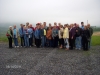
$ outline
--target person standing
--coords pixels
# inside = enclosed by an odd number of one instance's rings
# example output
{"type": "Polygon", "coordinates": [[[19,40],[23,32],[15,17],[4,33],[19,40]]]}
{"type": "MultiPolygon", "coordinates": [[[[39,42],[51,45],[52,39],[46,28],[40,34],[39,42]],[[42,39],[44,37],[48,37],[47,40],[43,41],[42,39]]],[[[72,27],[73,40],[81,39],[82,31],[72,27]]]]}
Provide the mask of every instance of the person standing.
{"type": "Polygon", "coordinates": [[[81,38],[82,30],[77,23],[75,33],[76,40],[75,41],[76,49],[80,50],[81,48],[81,38]]]}
{"type": "Polygon", "coordinates": [[[34,35],[35,28],[31,25],[33,24],[30,24],[30,28],[32,29],[32,39],[31,37],[32,43],[32,47],[33,45],[33,41],[35,40],[34,35]]]}
{"type": "Polygon", "coordinates": [[[59,48],[63,48],[64,44],[63,33],[63,25],[59,25],[59,34],[58,32],[59,40],[59,48]]]}
{"type": "Polygon", "coordinates": [[[29,46],[32,47],[33,45],[32,46],[33,40],[33,31],[30,25],[29,25],[27,30],[28,34],[29,42],[29,46]]]}
{"type": "Polygon", "coordinates": [[[24,35],[24,34],[23,30],[24,32],[23,27],[24,27],[23,24],[20,24],[21,28],[19,28],[19,33],[21,41],[21,47],[25,46],[24,35]]]}
{"type": "Polygon", "coordinates": [[[41,39],[41,47],[45,47],[46,45],[46,31],[44,27],[44,25],[41,25],[40,33],[41,39]]]}
{"type": "Polygon", "coordinates": [[[40,48],[41,43],[40,30],[40,24],[38,22],[37,27],[35,31],[35,35],[34,33],[35,37],[36,47],[39,48],[40,48]]]}
{"type": "Polygon", "coordinates": [[[70,27],[69,34],[69,38],[70,50],[73,50],[75,38],[75,29],[73,24],[71,24],[70,27]]]}
{"type": "Polygon", "coordinates": [[[83,50],[88,50],[88,45],[90,44],[88,44],[90,37],[90,33],[87,27],[88,26],[84,26],[84,30],[82,32],[83,44],[83,50]]]}
{"type": "Polygon", "coordinates": [[[23,33],[24,31],[24,37],[25,43],[25,47],[29,47],[29,35],[27,27],[25,25],[24,29],[23,33]]]}
{"type": "Polygon", "coordinates": [[[52,45],[51,46],[52,43],[52,39],[51,41],[52,37],[52,31],[51,27],[48,27],[47,30],[46,38],[47,40],[47,47],[51,47],[52,45]]]}
{"type": "Polygon", "coordinates": [[[43,22],[44,28],[46,31],[47,29],[46,22],[43,22]]]}
{"type": "Polygon", "coordinates": [[[16,25],[12,26],[14,27],[13,30],[13,37],[15,46],[16,47],[14,48],[19,47],[18,44],[18,30],[16,29],[16,25]]]}
{"type": "Polygon", "coordinates": [[[13,48],[12,45],[12,41],[13,35],[12,26],[9,26],[9,30],[8,30],[6,35],[8,39],[9,43],[9,48],[13,48]]]}
{"type": "Polygon", "coordinates": [[[64,26],[63,36],[64,42],[64,43],[66,47],[66,50],[69,50],[69,40],[68,42],[69,36],[69,31],[66,23],[64,26]]]}
{"type": "Polygon", "coordinates": [[[54,25],[54,26],[52,30],[52,35],[53,41],[53,45],[54,49],[56,47],[58,47],[58,30],[55,24],[54,25]]]}
{"type": "Polygon", "coordinates": [[[91,38],[93,33],[93,29],[89,26],[91,25],[89,23],[87,26],[90,33],[90,41],[87,43],[89,44],[88,46],[90,49],[91,45],[91,38]]]}

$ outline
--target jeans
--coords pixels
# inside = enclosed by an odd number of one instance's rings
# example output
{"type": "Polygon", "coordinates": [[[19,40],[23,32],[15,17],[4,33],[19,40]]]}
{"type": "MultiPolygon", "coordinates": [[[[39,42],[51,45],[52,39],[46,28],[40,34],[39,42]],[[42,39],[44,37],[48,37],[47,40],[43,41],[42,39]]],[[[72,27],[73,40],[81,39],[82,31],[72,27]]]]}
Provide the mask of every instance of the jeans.
{"type": "Polygon", "coordinates": [[[26,36],[24,36],[25,44],[26,47],[29,47],[29,38],[26,36]]]}
{"type": "Polygon", "coordinates": [[[18,46],[18,38],[17,40],[16,35],[14,35],[14,42],[15,46],[18,46]]]}
{"type": "Polygon", "coordinates": [[[76,36],[75,45],[78,50],[79,49],[81,48],[81,36],[77,37],[76,36]]]}
{"type": "Polygon", "coordinates": [[[42,45],[40,46],[44,47],[46,43],[46,36],[42,36],[41,41],[41,42],[42,45]]]}
{"type": "Polygon", "coordinates": [[[66,43],[66,48],[69,48],[69,42],[67,37],[65,40],[64,38],[64,43],[66,43]]]}

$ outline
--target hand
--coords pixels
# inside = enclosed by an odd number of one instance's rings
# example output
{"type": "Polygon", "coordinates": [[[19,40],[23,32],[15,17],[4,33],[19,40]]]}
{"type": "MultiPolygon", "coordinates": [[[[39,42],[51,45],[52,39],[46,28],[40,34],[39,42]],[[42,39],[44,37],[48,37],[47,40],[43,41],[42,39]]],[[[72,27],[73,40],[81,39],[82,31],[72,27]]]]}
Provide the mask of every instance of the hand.
{"type": "Polygon", "coordinates": [[[74,37],[70,38],[73,39],[73,38],[74,37]]]}

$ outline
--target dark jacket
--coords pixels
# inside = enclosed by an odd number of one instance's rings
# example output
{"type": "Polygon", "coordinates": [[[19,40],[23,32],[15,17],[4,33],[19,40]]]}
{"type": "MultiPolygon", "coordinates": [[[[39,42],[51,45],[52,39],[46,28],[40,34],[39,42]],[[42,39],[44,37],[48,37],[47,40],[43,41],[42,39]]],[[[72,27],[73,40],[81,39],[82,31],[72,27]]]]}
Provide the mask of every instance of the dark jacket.
{"type": "Polygon", "coordinates": [[[91,27],[89,28],[88,29],[90,33],[90,37],[91,37],[93,33],[93,29],[91,27]]]}
{"type": "Polygon", "coordinates": [[[88,40],[90,37],[90,33],[88,29],[87,30],[83,30],[82,33],[82,38],[88,40]]]}
{"type": "Polygon", "coordinates": [[[80,27],[76,27],[75,32],[75,36],[77,37],[81,36],[82,32],[82,29],[80,27]]]}
{"type": "Polygon", "coordinates": [[[69,38],[75,37],[75,27],[71,29],[69,31],[69,38]]]}

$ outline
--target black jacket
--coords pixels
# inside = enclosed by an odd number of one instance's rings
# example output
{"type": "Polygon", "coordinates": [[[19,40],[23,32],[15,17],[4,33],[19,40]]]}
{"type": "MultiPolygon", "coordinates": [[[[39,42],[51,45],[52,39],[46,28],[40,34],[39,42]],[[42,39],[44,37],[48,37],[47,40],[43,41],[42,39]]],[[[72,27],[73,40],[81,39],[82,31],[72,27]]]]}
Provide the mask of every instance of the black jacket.
{"type": "Polygon", "coordinates": [[[83,30],[82,33],[82,37],[83,39],[87,39],[87,41],[90,37],[90,33],[88,29],[87,30],[83,30]]]}
{"type": "Polygon", "coordinates": [[[75,30],[75,36],[77,37],[81,36],[82,32],[82,29],[79,27],[78,26],[75,30]]]}

